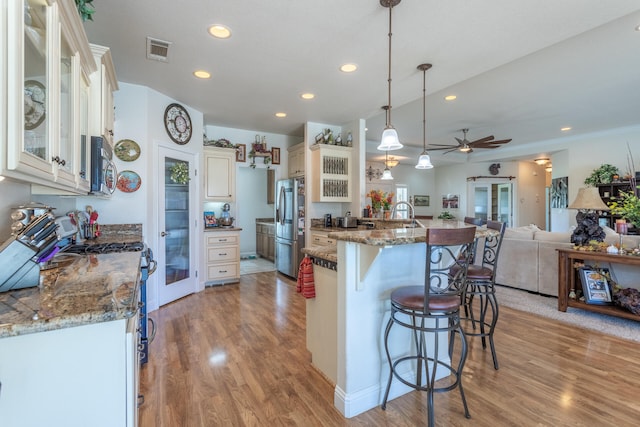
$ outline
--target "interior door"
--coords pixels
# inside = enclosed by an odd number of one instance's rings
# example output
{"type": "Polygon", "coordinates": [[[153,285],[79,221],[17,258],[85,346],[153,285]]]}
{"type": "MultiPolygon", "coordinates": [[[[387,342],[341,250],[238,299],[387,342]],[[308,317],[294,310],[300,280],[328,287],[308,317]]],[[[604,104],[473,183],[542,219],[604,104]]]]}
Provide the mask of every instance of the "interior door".
{"type": "Polygon", "coordinates": [[[505,222],[509,228],[513,225],[513,183],[509,182],[498,183],[482,182],[470,183],[469,192],[471,203],[468,204],[467,215],[478,219],[505,222]]]}
{"type": "Polygon", "coordinates": [[[196,270],[197,258],[195,251],[197,239],[197,227],[196,219],[197,215],[195,170],[196,158],[194,154],[163,147],[159,147],[159,157],[162,167],[158,168],[159,193],[158,198],[158,229],[160,233],[157,258],[158,266],[156,273],[159,277],[159,305],[163,305],[195,292],[197,284],[196,270]]]}

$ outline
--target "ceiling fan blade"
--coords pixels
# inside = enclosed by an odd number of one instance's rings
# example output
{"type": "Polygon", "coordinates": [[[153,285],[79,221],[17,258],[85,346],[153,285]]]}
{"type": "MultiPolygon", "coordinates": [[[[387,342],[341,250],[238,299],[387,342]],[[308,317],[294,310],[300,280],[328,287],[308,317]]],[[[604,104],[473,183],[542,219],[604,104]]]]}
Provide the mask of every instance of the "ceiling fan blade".
{"type": "Polygon", "coordinates": [[[490,141],[491,144],[504,144],[508,143],[513,140],[511,139],[506,139],[504,140],[490,141]]]}
{"type": "Polygon", "coordinates": [[[455,150],[456,150],[459,148],[455,146],[447,146],[445,147],[433,148],[429,148],[428,151],[448,150],[450,149],[455,150]]]}
{"type": "Polygon", "coordinates": [[[456,148],[450,149],[450,150],[443,153],[443,155],[448,153],[458,151],[458,150],[457,146],[456,148]]]}
{"type": "Polygon", "coordinates": [[[428,146],[435,147],[456,147],[456,145],[444,144],[428,144],[428,146]]]}
{"type": "Polygon", "coordinates": [[[474,145],[473,148],[480,149],[491,149],[498,148],[501,146],[499,145],[474,145]]]}
{"type": "Polygon", "coordinates": [[[465,144],[466,139],[464,140],[462,140],[456,137],[454,137],[457,141],[459,144],[459,146],[461,146],[465,144]]]}
{"type": "Polygon", "coordinates": [[[491,140],[494,139],[494,136],[492,135],[479,139],[469,143],[469,145],[474,144],[486,142],[491,140]]]}

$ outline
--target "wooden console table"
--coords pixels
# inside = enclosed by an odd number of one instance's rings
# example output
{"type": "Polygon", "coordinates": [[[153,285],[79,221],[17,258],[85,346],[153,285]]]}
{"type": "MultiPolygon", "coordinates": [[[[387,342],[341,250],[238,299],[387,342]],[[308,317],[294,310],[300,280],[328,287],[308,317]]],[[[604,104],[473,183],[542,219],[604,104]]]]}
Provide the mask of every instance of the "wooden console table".
{"type": "Polygon", "coordinates": [[[576,260],[587,262],[592,261],[640,266],[640,257],[635,256],[612,254],[597,252],[579,251],[567,249],[557,249],[559,254],[558,265],[558,311],[566,312],[568,306],[586,310],[633,320],[640,321],[640,316],[634,314],[615,305],[600,305],[588,304],[577,299],[573,299],[569,298],[569,293],[572,289],[576,290],[576,277],[574,265],[576,260]]]}

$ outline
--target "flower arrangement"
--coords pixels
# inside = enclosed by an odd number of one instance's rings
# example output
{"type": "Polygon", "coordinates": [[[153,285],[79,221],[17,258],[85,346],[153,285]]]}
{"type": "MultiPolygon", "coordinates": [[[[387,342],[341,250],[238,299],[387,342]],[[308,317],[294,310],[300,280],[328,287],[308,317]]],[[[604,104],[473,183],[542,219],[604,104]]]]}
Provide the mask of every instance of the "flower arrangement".
{"type": "Polygon", "coordinates": [[[628,192],[620,191],[618,197],[612,197],[612,201],[608,204],[611,210],[611,214],[618,215],[632,223],[636,228],[640,228],[640,199],[632,191],[628,192]]]}
{"type": "Polygon", "coordinates": [[[367,195],[367,197],[371,198],[371,206],[374,213],[379,211],[381,208],[385,210],[390,210],[391,206],[393,202],[394,193],[387,193],[380,190],[371,190],[367,195]]]}
{"type": "Polygon", "coordinates": [[[175,183],[184,185],[188,183],[190,179],[189,175],[188,164],[185,162],[178,162],[170,167],[170,179],[175,183]]]}

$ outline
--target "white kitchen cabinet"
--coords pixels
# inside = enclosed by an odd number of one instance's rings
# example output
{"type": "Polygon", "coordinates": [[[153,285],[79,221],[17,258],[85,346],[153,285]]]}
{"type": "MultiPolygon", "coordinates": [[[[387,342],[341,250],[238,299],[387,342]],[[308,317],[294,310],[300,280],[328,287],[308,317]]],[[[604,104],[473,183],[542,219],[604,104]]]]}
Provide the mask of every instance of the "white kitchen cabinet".
{"type": "Polygon", "coordinates": [[[312,202],[351,202],[351,192],[352,160],[351,156],[352,148],[348,147],[337,146],[321,144],[317,144],[310,147],[312,154],[313,171],[312,184],[312,202]]]}
{"type": "Polygon", "coordinates": [[[235,230],[227,231],[209,231],[205,232],[205,285],[231,283],[239,281],[240,275],[240,232],[235,230]]]}
{"type": "Polygon", "coordinates": [[[0,174],[24,181],[57,189],[77,194],[84,193],[79,187],[82,180],[80,162],[81,154],[80,122],[81,110],[80,97],[82,79],[95,70],[95,64],[75,4],[72,0],[59,0],[55,2],[40,0],[16,0],[2,3],[2,18],[6,25],[1,25],[3,50],[0,65],[1,86],[6,92],[6,110],[2,111],[3,131],[2,152],[0,156],[0,174]]]}
{"type": "Polygon", "coordinates": [[[113,132],[115,115],[114,108],[114,97],[113,92],[119,89],[111,54],[109,48],[97,45],[91,44],[90,48],[97,66],[97,70],[91,76],[91,106],[90,135],[103,137],[113,146],[113,132]]]}
{"type": "Polygon", "coordinates": [[[288,148],[288,174],[289,178],[298,177],[304,176],[305,170],[305,143],[303,142],[288,148]]]}
{"type": "Polygon", "coordinates": [[[137,350],[138,313],[130,318],[4,338],[0,339],[0,425],[8,427],[39,427],[44,426],[91,427],[137,426],[138,380],[139,364],[137,350]]]}
{"type": "Polygon", "coordinates": [[[235,184],[236,178],[235,149],[211,147],[204,147],[204,168],[205,172],[204,181],[204,199],[207,201],[220,201],[224,202],[235,201],[235,184]]]}

